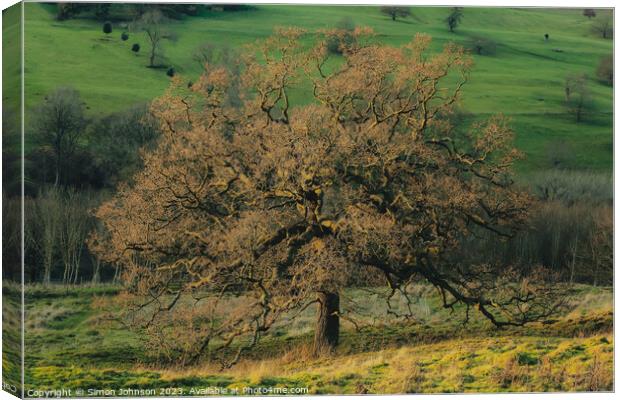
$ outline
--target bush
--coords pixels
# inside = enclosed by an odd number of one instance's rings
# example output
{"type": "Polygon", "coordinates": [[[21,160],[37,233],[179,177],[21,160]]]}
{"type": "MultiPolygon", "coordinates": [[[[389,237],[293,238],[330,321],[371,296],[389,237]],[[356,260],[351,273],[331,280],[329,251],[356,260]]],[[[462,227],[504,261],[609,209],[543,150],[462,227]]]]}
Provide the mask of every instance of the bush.
{"type": "Polygon", "coordinates": [[[596,74],[600,81],[608,85],[613,85],[613,77],[614,73],[613,62],[613,56],[608,56],[602,57],[600,61],[597,69],[596,74]]]}
{"type": "Polygon", "coordinates": [[[487,38],[481,37],[473,37],[468,47],[474,52],[479,55],[494,55],[496,52],[496,43],[492,40],[487,38]]]}
{"type": "Polygon", "coordinates": [[[168,75],[166,76],[173,77],[175,74],[175,69],[172,67],[168,69],[166,73],[168,75]]]}
{"type": "Polygon", "coordinates": [[[121,35],[121,40],[124,41],[128,40],[129,36],[126,32],[123,32],[121,35]]]}
{"type": "Polygon", "coordinates": [[[138,43],[134,43],[136,44],[133,44],[131,49],[134,53],[138,53],[140,49],[140,45],[138,43]]]}
{"type": "Polygon", "coordinates": [[[112,26],[111,22],[107,21],[103,24],[103,32],[106,34],[110,34],[112,31],[112,26]]]}

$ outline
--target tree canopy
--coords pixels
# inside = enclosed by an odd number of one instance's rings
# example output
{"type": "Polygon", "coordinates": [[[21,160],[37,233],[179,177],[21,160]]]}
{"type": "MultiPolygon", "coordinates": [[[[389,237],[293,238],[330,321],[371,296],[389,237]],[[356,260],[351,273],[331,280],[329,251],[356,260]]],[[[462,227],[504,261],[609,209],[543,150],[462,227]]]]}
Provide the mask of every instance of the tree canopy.
{"type": "Polygon", "coordinates": [[[225,97],[233,77],[227,68],[205,66],[205,73],[190,87],[176,74],[166,94],[152,103],[151,112],[159,119],[161,134],[157,147],[143,154],[144,169],[96,212],[107,230],[96,251],[108,261],[124,264],[126,290],[121,297],[126,321],[147,330],[162,349],[165,334],[174,336],[166,348],[184,363],[209,354],[228,365],[284,316],[292,319],[311,304],[319,304],[315,352],[337,345],[338,319],[348,317],[337,301],[342,289],[370,272],[387,283],[387,306],[396,294],[407,297],[410,283],[427,280],[441,293],[445,308],[463,304],[468,319],[470,309],[476,309],[497,326],[520,325],[552,315],[560,304],[553,299],[558,286],[547,287],[545,273],[529,280],[502,264],[471,265],[454,256],[465,239],[483,230],[505,237],[511,236],[525,219],[531,199],[512,184],[511,165],[521,154],[511,146],[513,134],[504,118],[497,116],[464,130],[453,128],[448,117],[468,79],[472,62],[461,47],[448,43],[438,54],[429,54],[430,36],[418,35],[401,49],[374,43],[370,30],[357,27],[354,40],[342,49],[344,62],[328,69],[327,35],[322,35],[310,48],[299,39],[306,33],[298,29],[282,29],[246,52],[240,82],[240,105],[231,106],[225,97]],[[303,80],[310,80],[314,101],[309,104],[292,104],[289,92],[303,80]],[[196,302],[192,312],[176,312],[177,305],[196,302]],[[234,353],[223,350],[236,343],[234,353]]]}

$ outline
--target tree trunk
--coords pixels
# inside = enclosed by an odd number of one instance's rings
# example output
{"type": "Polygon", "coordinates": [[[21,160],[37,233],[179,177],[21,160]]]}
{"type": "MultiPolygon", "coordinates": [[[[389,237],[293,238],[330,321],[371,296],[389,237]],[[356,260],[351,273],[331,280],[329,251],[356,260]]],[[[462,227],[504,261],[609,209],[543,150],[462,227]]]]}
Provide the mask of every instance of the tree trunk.
{"type": "Polygon", "coordinates": [[[94,270],[91,282],[93,285],[101,283],[100,282],[100,266],[101,262],[98,260],[94,260],[94,270]]]}
{"type": "Polygon", "coordinates": [[[318,307],[317,320],[313,348],[313,354],[318,355],[333,351],[338,344],[339,334],[339,296],[337,293],[323,292],[317,292],[318,307]]]}
{"type": "Polygon", "coordinates": [[[46,265],[44,269],[44,275],[43,282],[45,286],[48,286],[51,282],[51,266],[47,265],[46,265]]]}

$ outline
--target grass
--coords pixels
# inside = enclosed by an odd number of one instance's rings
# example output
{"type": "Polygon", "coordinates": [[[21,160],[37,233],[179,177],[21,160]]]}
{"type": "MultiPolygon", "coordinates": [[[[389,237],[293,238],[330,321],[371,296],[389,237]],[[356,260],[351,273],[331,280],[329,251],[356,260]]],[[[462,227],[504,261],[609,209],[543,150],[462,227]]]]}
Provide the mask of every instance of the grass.
{"type": "Polygon", "coordinates": [[[121,387],[157,391],[174,387],[186,395],[193,389],[210,387],[230,390],[248,388],[307,388],[308,393],[396,393],[611,390],[613,345],[612,289],[580,286],[575,289],[571,311],[553,323],[497,331],[477,315],[464,327],[458,312],[453,314],[441,309],[438,298],[431,289],[421,284],[417,289],[421,299],[412,307],[423,318],[417,323],[406,324],[381,317],[385,307],[362,289],[347,290],[343,308],[353,301],[367,304],[366,313],[381,316],[379,323],[367,318],[366,325],[358,331],[344,321],[340,345],[334,355],[318,359],[310,357],[312,310],[302,317],[297,327],[286,320],[263,340],[240,363],[225,372],[207,361],[187,368],[158,364],[145,350],[141,336],[116,324],[103,321],[101,304],[114,296],[118,289],[112,286],[75,288],[28,286],[26,290],[26,389],[51,390],[61,387],[75,390],[89,388],[108,389],[121,387]]]}
{"type": "MultiPolygon", "coordinates": [[[[451,34],[444,25],[447,8],[413,8],[413,18],[393,22],[375,7],[355,6],[275,6],[263,5],[247,11],[233,12],[209,12],[169,23],[168,29],[176,34],[178,40],[164,44],[167,63],[191,81],[199,72],[201,67],[191,57],[200,43],[209,42],[238,47],[269,35],[275,26],[297,25],[312,30],[335,26],[342,17],[349,17],[358,25],[370,26],[375,30],[380,41],[392,45],[405,44],[418,32],[428,33],[434,37],[433,51],[450,41],[466,45],[473,36],[484,36],[497,42],[497,53],[492,56],[474,56],[475,66],[463,96],[462,107],[476,119],[498,113],[510,116],[516,133],[516,145],[529,156],[518,168],[522,174],[551,167],[547,150],[563,143],[572,151],[568,164],[570,168],[596,171],[609,170],[612,164],[612,88],[595,81],[594,74],[600,57],[612,54],[612,41],[599,38],[589,32],[591,22],[577,9],[502,8],[465,8],[462,24],[451,34]],[[588,73],[595,109],[583,123],[576,123],[563,106],[563,84],[566,74],[578,72],[588,73]],[[543,37],[546,32],[551,36],[547,43],[543,37]]],[[[41,3],[27,3],[26,8],[26,70],[25,81],[26,105],[28,109],[40,102],[44,95],[58,86],[71,85],[80,91],[91,116],[98,116],[123,109],[133,104],[147,101],[161,94],[170,82],[163,69],[147,69],[147,43],[141,33],[131,33],[128,42],[120,41],[121,30],[117,25],[108,40],[101,30],[101,24],[87,19],[77,19],[60,22],[54,20],[54,6],[41,3]],[[141,53],[137,56],[129,50],[133,43],[141,43],[141,53]]],[[[292,97],[297,104],[309,101],[309,91],[300,87],[292,97]]],[[[596,18],[602,18],[608,11],[600,10],[596,18]]]]}

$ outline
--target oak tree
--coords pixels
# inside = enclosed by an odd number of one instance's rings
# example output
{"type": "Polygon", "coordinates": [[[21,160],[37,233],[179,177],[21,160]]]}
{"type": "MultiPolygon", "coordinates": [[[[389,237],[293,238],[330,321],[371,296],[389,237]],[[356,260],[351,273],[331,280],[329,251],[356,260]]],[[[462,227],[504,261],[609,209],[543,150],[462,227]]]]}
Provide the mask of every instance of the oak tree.
{"type": "Polygon", "coordinates": [[[232,75],[224,68],[210,68],[190,87],[177,75],[164,96],[154,101],[151,110],[161,121],[162,136],[156,148],[143,154],[145,168],[96,211],[107,231],[106,248],[100,255],[124,266],[122,303],[125,323],[145,329],[155,351],[184,364],[209,356],[228,366],[283,318],[292,319],[313,304],[318,308],[313,349],[318,355],[338,345],[341,318],[350,318],[341,305],[341,295],[351,282],[370,271],[387,283],[385,297],[389,310],[396,295],[407,299],[413,282],[427,281],[437,289],[447,309],[462,304],[467,317],[474,308],[496,326],[519,325],[551,316],[558,308],[553,287],[544,286],[545,275],[529,280],[503,265],[468,265],[452,255],[465,239],[484,229],[502,237],[510,237],[525,219],[531,198],[514,187],[509,168],[520,154],[510,145],[513,135],[505,119],[498,116],[474,126],[464,135],[443,118],[450,112],[468,78],[471,60],[461,48],[448,43],[439,54],[429,54],[430,36],[420,35],[400,49],[375,43],[369,29],[355,28],[356,40],[343,50],[343,62],[326,68],[329,57],[325,34],[310,47],[300,40],[303,30],[283,29],[246,51],[241,81],[241,105],[233,108],[224,100],[232,75]],[[308,84],[315,102],[293,104],[290,91],[308,84]]]}
{"type": "Polygon", "coordinates": [[[398,17],[405,18],[411,16],[411,12],[409,7],[386,6],[382,6],[380,9],[381,13],[390,17],[394,22],[398,17]]]}

